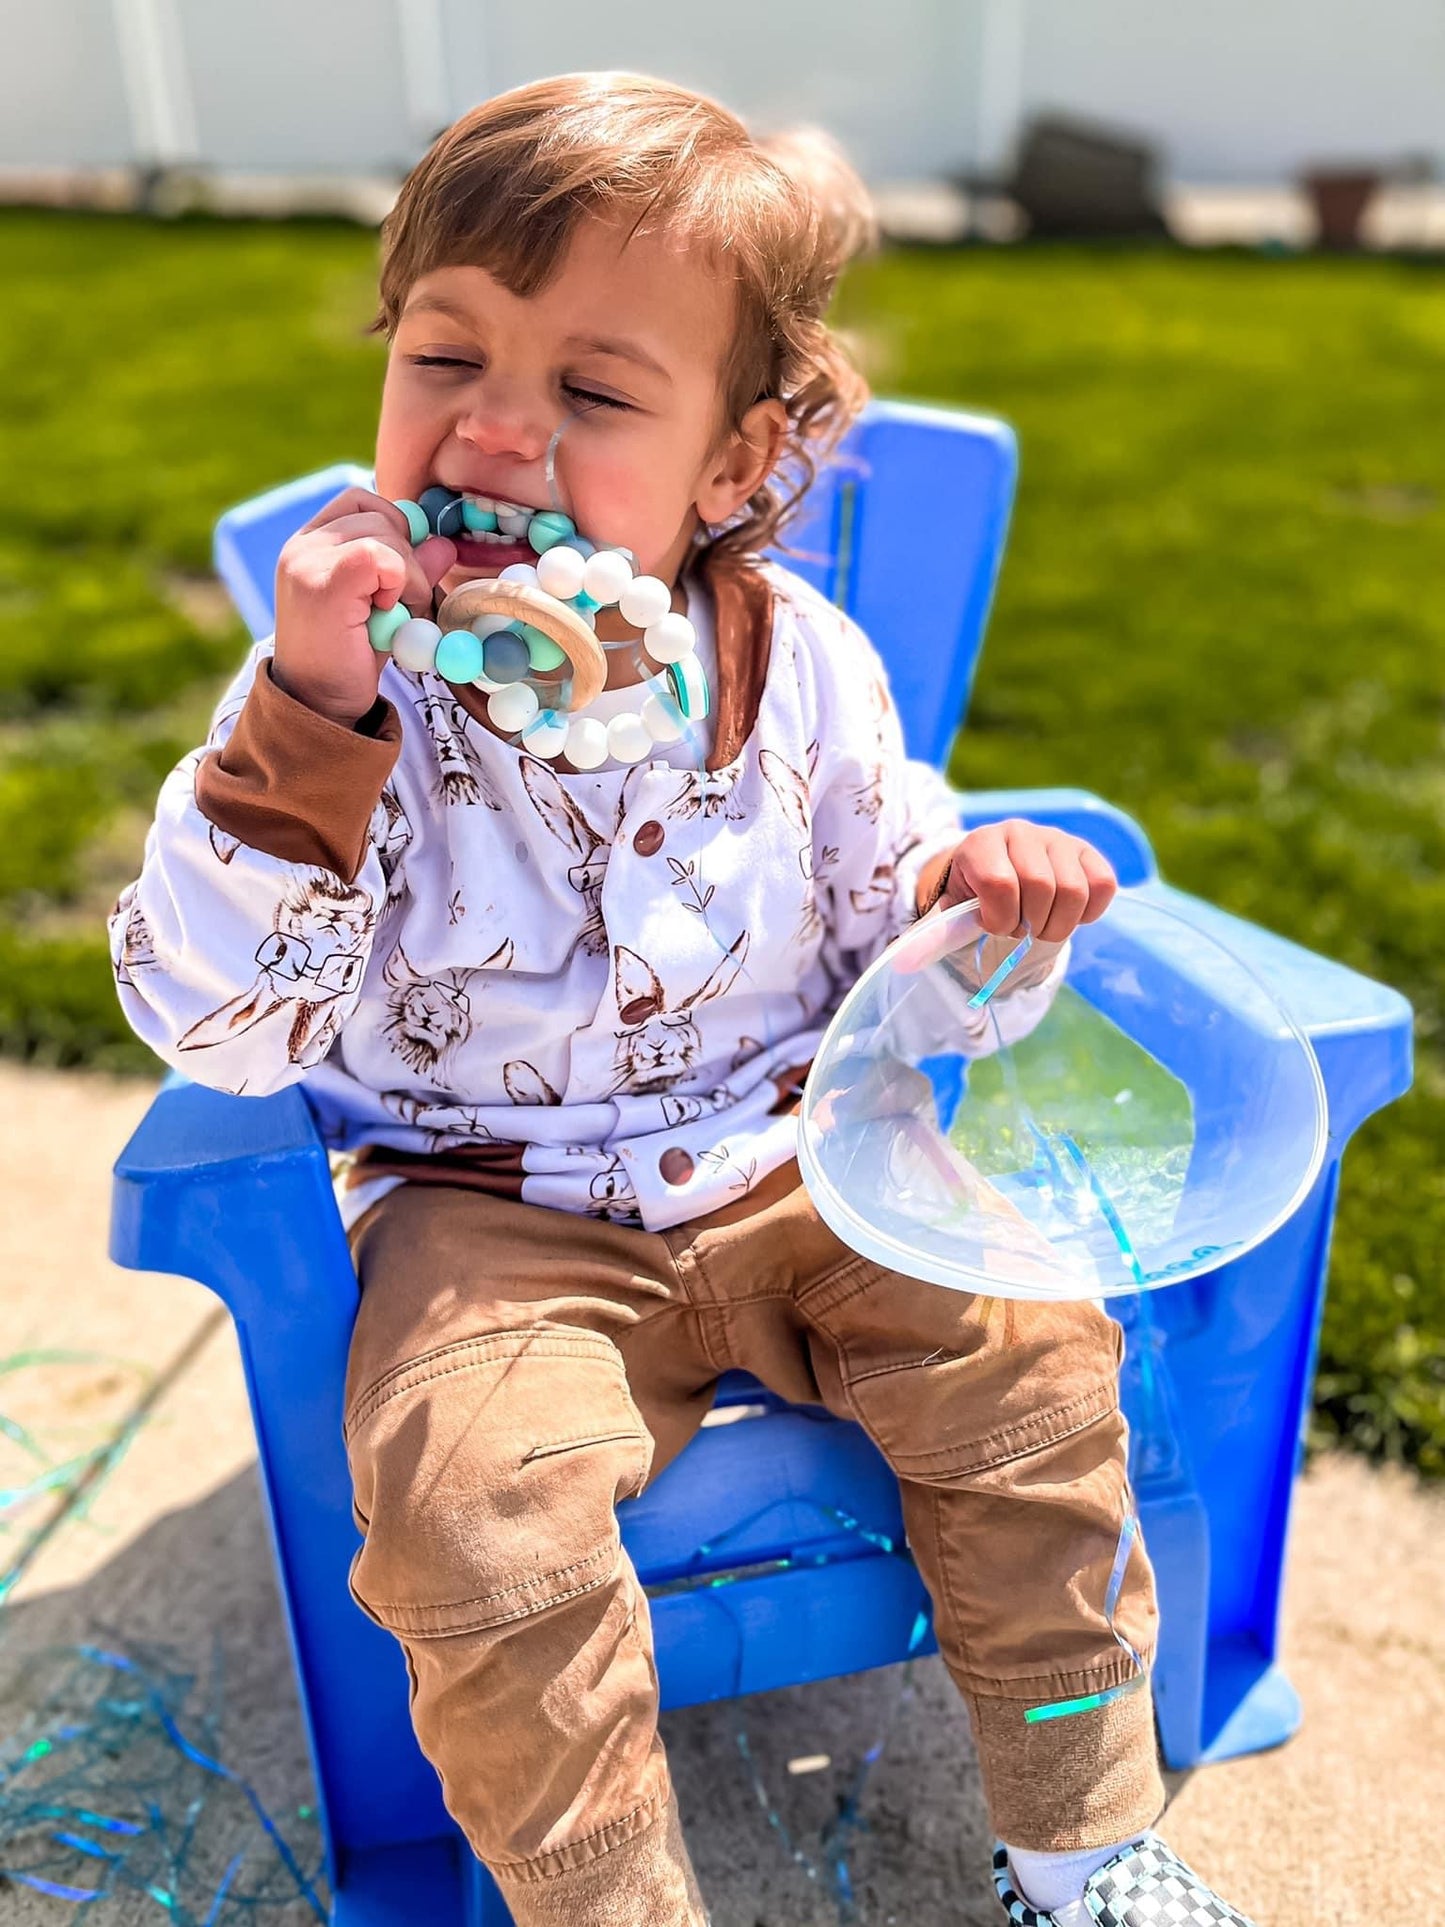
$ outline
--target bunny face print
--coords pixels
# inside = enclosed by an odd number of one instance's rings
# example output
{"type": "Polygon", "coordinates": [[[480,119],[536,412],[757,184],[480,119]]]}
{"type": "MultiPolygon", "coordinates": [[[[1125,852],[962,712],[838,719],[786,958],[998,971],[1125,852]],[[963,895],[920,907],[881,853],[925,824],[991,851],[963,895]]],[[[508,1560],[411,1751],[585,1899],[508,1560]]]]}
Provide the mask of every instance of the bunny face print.
{"type": "MultiPolygon", "coordinates": [[[[470,738],[467,713],[444,683],[437,688],[428,687],[417,708],[432,742],[436,760],[435,797],[442,806],[482,806],[495,811],[502,807],[479,750],[470,738]]],[[[428,684],[437,681],[433,678],[426,678],[428,684]]]]}
{"type": "Polygon", "coordinates": [[[283,1023],[286,1028],[286,1053],[292,1064],[315,1065],[327,1054],[338,1033],[343,1002],[361,989],[366,946],[374,924],[375,910],[366,893],[346,885],[329,873],[317,871],[294,876],[277,907],[274,930],[255,950],[256,974],[248,987],[190,1027],[176,1044],[180,1051],[197,1051],[227,1043],[261,1025],[283,1023]]]}
{"type": "Polygon", "coordinates": [[[725,995],[738,976],[748,952],[749,936],[744,930],[705,979],[680,997],[670,998],[655,968],[644,958],[624,945],[617,948],[614,966],[615,997],[622,1028],[618,1033],[615,1063],[618,1073],[617,1089],[640,1095],[664,1093],[690,1075],[700,1060],[702,1041],[694,1013],[710,999],[725,995]]]}

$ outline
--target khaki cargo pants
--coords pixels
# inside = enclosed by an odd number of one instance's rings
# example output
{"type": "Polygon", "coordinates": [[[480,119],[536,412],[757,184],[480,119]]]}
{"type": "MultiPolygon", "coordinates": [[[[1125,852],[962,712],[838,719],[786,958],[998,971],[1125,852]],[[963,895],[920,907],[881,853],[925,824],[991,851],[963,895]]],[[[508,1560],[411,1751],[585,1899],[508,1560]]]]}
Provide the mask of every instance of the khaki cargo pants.
{"type": "MultiPolygon", "coordinates": [[[[932,1597],[939,1648],[970,1711],[993,1828],[1011,1844],[1045,1851],[1107,1844],[1150,1826],[1163,1802],[1147,1688],[1079,1715],[1028,1724],[1026,1707],[1098,1693],[1135,1673],[1103,1609],[1128,1503],[1116,1325],[1090,1304],[1047,1306],[970,1297],[904,1278],[852,1253],[818,1220],[791,1163],[719,1213],[660,1234],[441,1186],[406,1184],[374,1206],[352,1233],[362,1290],[346,1389],[346,1438],[363,1545],[352,1568],[353,1596],[405,1648],[418,1741],[440,1774],[448,1808],[497,1879],[520,1927],[695,1927],[707,1919],[684,1848],[657,1726],[658,1692],[646,1598],[619,1543],[615,1503],[641,1490],[693,1437],[724,1369],[745,1368],[779,1394],[860,1422],[898,1474],[910,1548],[932,1597]]],[[[1152,1571],[1136,1545],[1115,1612],[1118,1629],[1146,1657],[1157,1631],[1152,1571]]]]}

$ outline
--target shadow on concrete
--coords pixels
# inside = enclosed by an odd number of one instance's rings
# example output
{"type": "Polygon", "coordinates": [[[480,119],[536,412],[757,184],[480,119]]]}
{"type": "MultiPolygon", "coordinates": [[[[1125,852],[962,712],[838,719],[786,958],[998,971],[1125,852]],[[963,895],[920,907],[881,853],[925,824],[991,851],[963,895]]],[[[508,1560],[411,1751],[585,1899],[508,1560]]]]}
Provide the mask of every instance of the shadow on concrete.
{"type": "MultiPolygon", "coordinates": [[[[669,1714],[663,1722],[687,1830],[716,1927],[831,1927],[838,1921],[934,1927],[995,1927],[1000,1917],[988,1883],[988,1832],[965,1715],[937,1659],[901,1668],[669,1714]],[[865,1754],[887,1737],[881,1758],[863,1775],[865,1754]],[[837,1826],[855,1798],[860,1824],[837,1826]],[[853,1891],[853,1913],[841,1902],[845,1883],[853,1891]]],[[[93,1642],[130,1654],[161,1655],[170,1671],[197,1675],[197,1719],[212,1687],[219,1710],[215,1749],[226,1766],[249,1781],[306,1866],[312,1865],[315,1830],[298,1814],[312,1799],[304,1739],[255,1477],[248,1470],[195,1504],[162,1516],[81,1584],[17,1600],[0,1614],[0,1733],[11,1734],[74,1664],[76,1643],[93,1642]]],[[[217,1802],[205,1822],[236,1836],[207,1842],[208,1856],[260,1845],[259,1831],[240,1801],[217,1802]]],[[[1,1911],[9,1927],[55,1922],[58,1902],[10,1888],[1,1911]]],[[[137,1896],[86,1910],[98,1927],[155,1919],[154,1903],[137,1896]]],[[[300,1901],[257,1915],[272,1927],[313,1918],[300,1901]]]]}

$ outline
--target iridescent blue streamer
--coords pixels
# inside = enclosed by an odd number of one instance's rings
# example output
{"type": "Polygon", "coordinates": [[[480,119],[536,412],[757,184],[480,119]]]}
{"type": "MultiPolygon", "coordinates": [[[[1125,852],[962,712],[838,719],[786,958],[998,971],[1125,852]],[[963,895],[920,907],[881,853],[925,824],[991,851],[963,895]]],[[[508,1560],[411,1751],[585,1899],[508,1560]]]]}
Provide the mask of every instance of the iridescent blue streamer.
{"type": "Polygon", "coordinates": [[[858,1917],[851,1862],[854,1837],[869,1828],[862,1811],[862,1800],[869,1779],[893,1735],[903,1709],[913,1698],[913,1666],[911,1661],[902,1668],[898,1695],[878,1738],[864,1752],[834,1816],[823,1829],[819,1841],[830,1877],[825,1880],[822,1869],[798,1844],[768,1792],[744,1729],[739,1729],[736,1740],[758,1805],[789,1857],[815,1885],[830,1891],[840,1927],[853,1927],[858,1917]]]}
{"type": "Polygon", "coordinates": [[[49,1867],[0,1864],[0,1878],[79,1906],[128,1890],[141,1894],[167,1912],[179,1927],[216,1927],[235,1910],[285,1903],[302,1892],[320,1920],[326,1917],[313,1887],[246,1782],[185,1736],[163,1695],[172,1689],[148,1683],[139,1664],[121,1654],[92,1646],[76,1649],[80,1660],[135,1679],[142,1689],[139,1694],[111,1693],[95,1697],[96,1718],[89,1722],[66,1721],[21,1748],[11,1748],[9,1762],[0,1766],[0,1839],[11,1843],[58,1820],[43,1836],[53,1848],[105,1866],[106,1879],[92,1887],[53,1876],[49,1867]],[[206,1805],[203,1791],[190,1799],[179,1819],[168,1815],[153,1765],[145,1760],[136,1792],[148,1825],[98,1810],[92,1799],[62,1797],[68,1787],[90,1791],[89,1778],[98,1771],[109,1780],[131,1744],[162,1741],[179,1762],[230,1785],[242,1795],[270,1841],[291,1885],[289,1892],[238,1894],[234,1887],[246,1854],[233,1855],[217,1889],[193,1912],[182,1889],[198,1818],[206,1805]],[[41,1763],[52,1776],[28,1805],[22,1787],[23,1775],[41,1763]],[[137,1856],[149,1852],[162,1856],[165,1873],[137,1856]]]}
{"type": "Polygon", "coordinates": [[[214,1927],[234,1879],[242,1864],[244,1856],[238,1853],[228,1865],[206,1916],[203,1927],[214,1927]]]}
{"type": "Polygon", "coordinates": [[[142,1681],[150,1707],[166,1735],[181,1754],[193,1764],[234,1787],[246,1800],[259,1824],[270,1839],[283,1863],[320,1921],[327,1922],[328,1913],[249,1782],[193,1745],[181,1732],[159,1695],[145,1683],[139,1668],[123,1655],[84,1645],[78,1649],[96,1663],[114,1667],[142,1681]]]}
{"type": "Polygon", "coordinates": [[[996,993],[1019,966],[1032,947],[1034,941],[1032,935],[1026,934],[1016,947],[1007,955],[987,980],[969,1000],[969,1009],[981,1009],[987,1006],[996,993]]]}
{"type": "Polygon", "coordinates": [[[106,1848],[79,1835],[66,1831],[57,1831],[51,1837],[59,1844],[67,1846],[85,1855],[115,1863],[121,1857],[114,1850],[106,1848]]]}
{"type": "MultiPolygon", "coordinates": [[[[1145,1305],[1145,1275],[1118,1209],[1080,1146],[1069,1133],[1044,1131],[1033,1118],[1013,1070],[1009,1052],[1003,1051],[1004,1075],[1030,1134],[1042,1152],[1052,1177],[1072,1202],[1086,1196],[1097,1209],[1111,1232],[1123,1263],[1140,1289],[1138,1303],[1145,1305]]],[[[1134,1678],[1096,1693],[1040,1705],[1024,1710],[1025,1722],[1035,1723],[1095,1711],[1141,1688],[1149,1674],[1145,1662],[1117,1625],[1117,1607],[1132,1548],[1141,1531],[1131,1499],[1120,1533],[1106,1590],[1105,1615],[1111,1635],[1137,1668],[1134,1678]]],[[[1144,1369],[1152,1375],[1152,1358],[1144,1369]]]]}
{"type": "Polygon", "coordinates": [[[1124,1264],[1141,1290],[1145,1287],[1145,1274],[1121,1218],[1111,1198],[1081,1149],[1070,1135],[1060,1132],[1057,1137],[1086,1183],[1114,1237],[1124,1264]]]}
{"type": "Polygon", "coordinates": [[[40,1876],[17,1870],[4,1870],[4,1878],[12,1882],[22,1884],[50,1897],[78,1903],[85,1903],[103,1897],[103,1889],[82,1888],[51,1881],[40,1876]]]}

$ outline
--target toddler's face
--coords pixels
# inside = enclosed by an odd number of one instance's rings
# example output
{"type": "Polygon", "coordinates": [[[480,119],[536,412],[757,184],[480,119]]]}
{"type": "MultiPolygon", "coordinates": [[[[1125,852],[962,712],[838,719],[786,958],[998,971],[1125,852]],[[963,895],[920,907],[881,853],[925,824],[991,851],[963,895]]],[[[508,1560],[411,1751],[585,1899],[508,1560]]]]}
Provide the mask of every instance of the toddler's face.
{"type": "MultiPolygon", "coordinates": [[[[378,428],[376,472],[379,493],[412,500],[436,483],[532,509],[551,508],[545,468],[547,446],[560,422],[568,422],[554,461],[563,505],[588,539],[634,550],[640,570],[674,582],[698,524],[723,521],[742,505],[772,465],[785,419],[780,404],[765,401],[749,412],[741,436],[726,429],[722,387],[734,316],[732,288],[705,264],[646,234],[626,243],[625,229],[595,220],[581,225],[551,282],[532,297],[518,297],[480,266],[452,266],[430,272],[411,287],[391,348],[378,428]]],[[[459,542],[459,562],[438,587],[443,595],[463,581],[533,555],[524,540],[514,548],[459,542]]]]}

